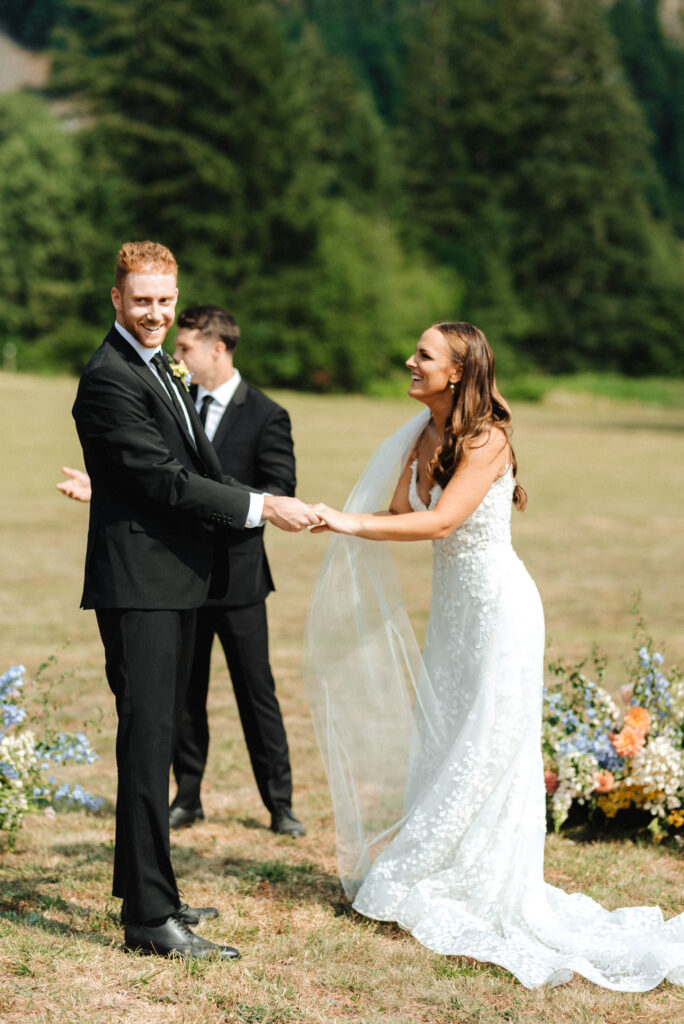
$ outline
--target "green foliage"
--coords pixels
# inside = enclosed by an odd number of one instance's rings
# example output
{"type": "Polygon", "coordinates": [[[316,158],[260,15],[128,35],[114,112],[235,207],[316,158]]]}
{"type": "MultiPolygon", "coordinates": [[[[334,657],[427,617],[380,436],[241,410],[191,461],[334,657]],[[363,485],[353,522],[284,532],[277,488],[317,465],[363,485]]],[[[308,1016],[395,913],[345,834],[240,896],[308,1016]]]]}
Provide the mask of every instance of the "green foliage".
{"type": "Polygon", "coordinates": [[[238,350],[238,363],[252,379],[270,381],[282,386],[323,390],[370,390],[374,382],[383,379],[396,368],[401,367],[415,345],[415,339],[428,324],[446,316],[459,305],[462,288],[456,274],[431,266],[418,254],[406,255],[390,221],[360,213],[344,200],[330,201],[325,206],[316,253],[309,267],[282,273],[275,288],[257,278],[236,294],[245,339],[238,350]]]}
{"type": "Polygon", "coordinates": [[[448,314],[460,292],[454,274],[427,271],[424,258],[404,254],[393,225],[374,208],[391,189],[389,144],[384,126],[366,96],[358,91],[343,61],[328,61],[315,34],[305,34],[294,55],[271,8],[264,4],[240,5],[231,0],[172,0],[162,9],[143,0],[124,0],[114,8],[102,0],[87,0],[88,30],[64,34],[64,49],[57,61],[55,84],[63,91],[82,95],[96,122],[89,134],[94,167],[100,179],[115,171],[112,154],[129,187],[124,206],[127,235],[159,238],[180,255],[182,303],[216,301],[233,309],[251,342],[241,348],[242,365],[259,382],[321,389],[363,389],[407,353],[415,337],[437,311],[448,314]]]}
{"type": "Polygon", "coordinates": [[[271,10],[263,3],[243,5],[230,0],[171,0],[162,7],[147,0],[123,0],[114,6],[103,0],[82,0],[89,17],[86,28],[64,34],[63,49],[56,63],[55,84],[61,90],[83,95],[86,111],[97,117],[93,133],[94,155],[106,171],[113,156],[131,185],[126,210],[128,234],[158,238],[177,250],[190,277],[201,277],[209,291],[219,281],[239,282],[242,277],[305,260],[315,243],[317,176],[312,157],[313,125],[308,113],[304,80],[285,43],[271,10]]]}
{"type": "Polygon", "coordinates": [[[662,28],[659,15],[659,4],[654,0],[618,0],[609,11],[610,24],[616,39],[622,61],[635,94],[644,110],[647,122],[653,134],[652,149],[659,168],[669,188],[669,202],[680,235],[684,234],[684,50],[667,39],[662,28]]]}
{"type": "Polygon", "coordinates": [[[65,0],[0,0],[0,23],[19,41],[29,47],[42,47],[46,45],[53,27],[65,18],[65,0]]]}
{"type": "Polygon", "coordinates": [[[521,164],[513,199],[517,217],[515,250],[516,284],[530,297],[535,323],[526,340],[541,366],[555,371],[574,370],[594,364],[635,374],[684,370],[681,257],[670,230],[655,219],[648,200],[656,174],[648,155],[648,137],[642,117],[619,71],[613,46],[594,0],[569,0],[550,22],[546,36],[548,67],[534,92],[538,129],[521,164]]]}
{"type": "Polygon", "coordinates": [[[97,197],[97,190],[82,166],[78,144],[64,130],[41,99],[24,93],[0,96],[0,276],[4,284],[0,296],[0,320],[3,326],[3,342],[10,341],[18,345],[20,367],[29,369],[80,365],[87,344],[92,347],[92,326],[86,331],[79,318],[88,308],[88,298],[98,277],[94,271],[102,251],[90,218],[97,197]]]}
{"type": "Polygon", "coordinates": [[[410,155],[403,174],[418,237],[438,261],[457,267],[466,282],[464,315],[482,325],[496,341],[509,341],[547,370],[559,372],[597,365],[634,373],[684,371],[682,260],[670,228],[655,218],[649,201],[658,177],[648,155],[649,135],[619,68],[613,45],[595,0],[570,0],[554,9],[533,0],[436,0],[427,11],[423,31],[412,40],[401,122],[401,149],[410,155]]]}
{"type": "Polygon", "coordinates": [[[290,32],[296,34],[306,25],[315,25],[320,33],[327,51],[334,57],[344,56],[362,88],[370,90],[376,106],[385,117],[391,118],[400,93],[403,73],[403,60],[408,28],[415,11],[420,5],[413,0],[373,0],[372,4],[364,0],[273,0],[290,32]]]}
{"type": "Polygon", "coordinates": [[[179,258],[181,303],[219,302],[233,311],[246,332],[240,358],[257,383],[326,389],[393,390],[393,376],[422,328],[439,316],[473,320],[490,335],[501,376],[521,381],[536,372],[565,373],[601,369],[638,376],[684,373],[684,266],[672,225],[684,225],[684,51],[662,35],[655,1],[617,0],[608,13],[598,0],[373,0],[169,0],[163,6],[148,0],[33,0],[0,0],[0,13],[25,41],[41,41],[56,24],[52,91],[65,98],[69,121],[61,125],[37,97],[0,100],[0,197],[3,201],[0,267],[8,284],[0,301],[6,338],[20,345],[20,366],[81,366],[112,315],[107,297],[114,253],[124,239],[150,237],[168,244],[179,258]]]}

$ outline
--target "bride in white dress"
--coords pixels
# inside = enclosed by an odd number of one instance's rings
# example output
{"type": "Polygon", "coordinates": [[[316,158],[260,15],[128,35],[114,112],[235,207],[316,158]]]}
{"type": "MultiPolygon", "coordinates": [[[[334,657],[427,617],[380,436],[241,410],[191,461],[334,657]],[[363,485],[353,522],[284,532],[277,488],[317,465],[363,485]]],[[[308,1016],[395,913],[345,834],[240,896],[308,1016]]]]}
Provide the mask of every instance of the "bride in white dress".
{"type": "Polygon", "coordinates": [[[543,611],[536,587],[510,544],[511,504],[523,507],[527,496],[516,480],[516,461],[508,438],[510,414],[494,383],[494,357],[483,333],[468,323],[440,323],[425,331],[407,365],[411,371],[410,395],[428,407],[377,450],[342,513],[321,505],[315,507],[333,537],[310,605],[305,652],[305,680],[333,798],[342,881],[355,909],[369,918],[396,922],[432,951],[494,962],[510,970],[527,988],[564,982],[576,972],[609,989],[644,992],[665,979],[684,985],[684,914],[665,923],[657,907],[627,908],[609,912],[583,894],[569,894],[544,882],[545,797],[540,741],[544,643],[543,611]],[[386,546],[367,542],[433,540],[433,592],[423,657],[419,656],[386,546]],[[387,512],[376,513],[391,481],[399,478],[387,512]]]}

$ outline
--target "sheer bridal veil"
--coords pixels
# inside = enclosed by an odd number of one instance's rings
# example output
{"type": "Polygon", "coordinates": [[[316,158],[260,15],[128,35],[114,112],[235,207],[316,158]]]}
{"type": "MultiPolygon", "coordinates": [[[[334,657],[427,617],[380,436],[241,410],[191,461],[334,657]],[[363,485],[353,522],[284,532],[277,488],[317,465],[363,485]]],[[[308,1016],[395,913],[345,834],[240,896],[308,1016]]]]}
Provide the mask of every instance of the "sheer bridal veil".
{"type": "MultiPolygon", "coordinates": [[[[333,534],[315,585],[306,624],[304,651],[304,678],[316,735],[328,777],[335,818],[340,876],[348,898],[353,899],[373,860],[395,834],[412,803],[420,766],[428,747],[441,746],[442,725],[405,606],[387,544],[333,534]]],[[[426,409],[404,425],[376,449],[346,502],[345,512],[372,512],[386,509],[401,472],[430,415],[426,409]]]]}

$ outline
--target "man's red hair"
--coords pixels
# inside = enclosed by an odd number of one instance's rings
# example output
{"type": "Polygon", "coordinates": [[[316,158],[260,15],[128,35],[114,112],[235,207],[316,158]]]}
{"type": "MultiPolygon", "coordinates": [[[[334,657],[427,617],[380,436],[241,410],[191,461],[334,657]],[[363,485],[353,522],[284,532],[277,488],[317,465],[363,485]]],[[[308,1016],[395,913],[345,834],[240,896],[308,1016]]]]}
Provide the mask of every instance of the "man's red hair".
{"type": "Polygon", "coordinates": [[[117,256],[115,276],[115,286],[121,291],[126,275],[133,272],[139,272],[172,274],[177,277],[177,262],[169,249],[161,244],[149,241],[127,242],[121,247],[117,256]]]}

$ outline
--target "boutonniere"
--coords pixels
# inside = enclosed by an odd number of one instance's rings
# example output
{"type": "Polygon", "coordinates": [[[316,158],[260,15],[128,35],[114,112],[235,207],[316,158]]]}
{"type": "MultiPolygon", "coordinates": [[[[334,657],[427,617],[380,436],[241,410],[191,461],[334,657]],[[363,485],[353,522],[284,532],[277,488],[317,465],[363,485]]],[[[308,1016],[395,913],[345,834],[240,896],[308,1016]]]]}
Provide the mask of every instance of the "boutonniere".
{"type": "Polygon", "coordinates": [[[171,358],[169,358],[169,367],[173,376],[180,380],[186,390],[189,390],[191,379],[193,375],[182,359],[178,363],[171,358]]]}

